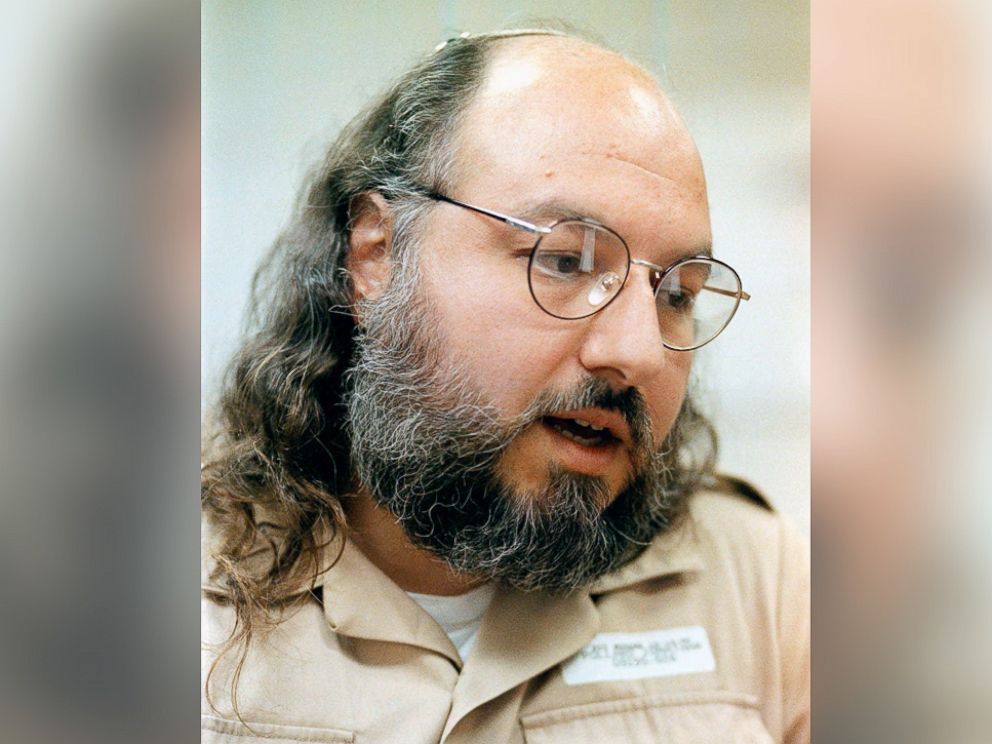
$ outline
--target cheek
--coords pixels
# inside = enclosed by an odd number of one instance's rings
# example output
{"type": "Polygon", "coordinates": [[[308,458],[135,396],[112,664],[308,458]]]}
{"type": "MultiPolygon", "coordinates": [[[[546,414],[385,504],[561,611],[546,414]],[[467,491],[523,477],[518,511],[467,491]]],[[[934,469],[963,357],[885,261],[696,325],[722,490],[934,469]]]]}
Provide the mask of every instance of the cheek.
{"type": "MultiPolygon", "coordinates": [[[[431,298],[437,314],[437,332],[450,359],[468,375],[470,384],[489,401],[508,414],[516,414],[526,408],[538,394],[552,388],[567,386],[586,374],[577,360],[586,326],[580,321],[565,321],[546,314],[533,301],[526,281],[526,262],[516,262],[503,256],[476,249],[471,261],[461,260],[457,246],[444,250],[426,250],[422,273],[424,288],[431,298]]],[[[647,403],[656,438],[659,442],[673,425],[684,399],[693,356],[691,352],[668,351],[665,356],[664,366],[639,387],[647,403]]]]}
{"type": "Polygon", "coordinates": [[[656,379],[643,390],[651,416],[656,443],[660,443],[673,426],[686,396],[688,382],[693,356],[692,352],[667,351],[665,358],[665,366],[656,379]]]}
{"type": "Polygon", "coordinates": [[[576,342],[577,327],[547,315],[537,307],[530,295],[526,279],[526,262],[517,267],[518,271],[496,270],[484,263],[468,268],[450,260],[440,259],[424,274],[425,289],[432,297],[438,320],[437,330],[451,358],[469,376],[474,387],[483,392],[487,400],[505,411],[515,413],[523,409],[558,376],[576,342]]]}
{"type": "Polygon", "coordinates": [[[484,300],[474,297],[471,304],[451,302],[443,312],[444,334],[453,354],[462,365],[475,387],[485,393],[487,399],[506,412],[515,414],[527,407],[537,395],[563,377],[570,358],[574,358],[574,335],[552,325],[557,319],[549,318],[551,325],[540,319],[536,322],[528,322],[527,314],[516,315],[507,311],[496,311],[483,304],[484,300]]]}

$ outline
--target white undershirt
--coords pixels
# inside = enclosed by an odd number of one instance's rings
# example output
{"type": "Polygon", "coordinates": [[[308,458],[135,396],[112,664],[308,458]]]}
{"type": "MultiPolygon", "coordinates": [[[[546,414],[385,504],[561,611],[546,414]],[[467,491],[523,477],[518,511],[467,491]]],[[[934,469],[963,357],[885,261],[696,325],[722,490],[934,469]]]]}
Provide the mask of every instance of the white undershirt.
{"type": "Polygon", "coordinates": [[[435,620],[449,637],[457,649],[462,660],[466,660],[478,634],[482,619],[495,593],[495,587],[491,584],[485,584],[464,594],[452,596],[431,595],[408,592],[409,596],[435,620]]]}

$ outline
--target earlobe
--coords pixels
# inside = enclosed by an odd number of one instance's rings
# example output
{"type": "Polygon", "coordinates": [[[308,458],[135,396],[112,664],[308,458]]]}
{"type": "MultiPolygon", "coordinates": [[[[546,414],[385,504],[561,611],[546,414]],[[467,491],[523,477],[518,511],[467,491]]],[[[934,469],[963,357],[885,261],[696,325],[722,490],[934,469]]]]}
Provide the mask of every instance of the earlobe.
{"type": "Polygon", "coordinates": [[[355,306],[363,300],[377,298],[388,284],[391,267],[392,215],[386,200],[378,192],[366,192],[353,198],[349,208],[349,251],[344,263],[351,278],[353,294],[352,301],[355,306]]]}

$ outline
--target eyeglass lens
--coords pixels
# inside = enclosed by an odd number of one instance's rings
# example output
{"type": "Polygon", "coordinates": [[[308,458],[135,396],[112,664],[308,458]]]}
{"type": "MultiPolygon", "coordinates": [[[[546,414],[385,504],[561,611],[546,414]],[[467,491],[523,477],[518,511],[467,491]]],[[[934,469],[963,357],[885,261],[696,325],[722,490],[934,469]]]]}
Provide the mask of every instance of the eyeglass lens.
{"type": "MultiPolygon", "coordinates": [[[[629,253],[622,241],[611,231],[583,221],[562,221],[540,239],[532,254],[529,267],[529,281],[534,300],[546,312],[558,318],[575,319],[589,316],[604,308],[620,292],[630,269],[629,253]]],[[[655,287],[660,330],[666,346],[677,349],[692,349],[707,343],[720,333],[734,315],[740,300],[741,282],[733,270],[718,262],[702,258],[683,261],[670,269],[655,287]]],[[[652,284],[658,281],[659,272],[653,271],[652,284]]]]}

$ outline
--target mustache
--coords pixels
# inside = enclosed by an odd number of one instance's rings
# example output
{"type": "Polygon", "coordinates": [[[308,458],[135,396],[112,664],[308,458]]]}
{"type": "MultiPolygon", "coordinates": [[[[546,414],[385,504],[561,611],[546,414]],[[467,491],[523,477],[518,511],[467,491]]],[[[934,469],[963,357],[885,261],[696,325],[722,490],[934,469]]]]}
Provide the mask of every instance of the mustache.
{"type": "Polygon", "coordinates": [[[557,411],[587,408],[599,408],[620,413],[629,427],[634,444],[640,448],[649,446],[654,442],[653,429],[646,401],[642,393],[634,387],[628,387],[622,390],[615,390],[605,379],[589,377],[568,390],[562,391],[548,391],[539,395],[523,413],[520,430],[547,416],[554,415],[557,411]]]}

